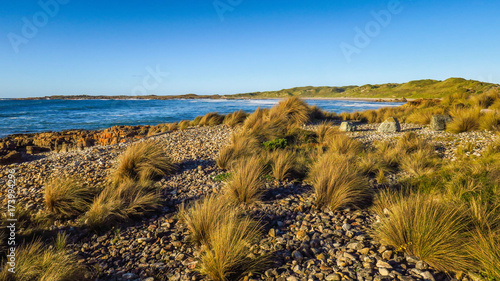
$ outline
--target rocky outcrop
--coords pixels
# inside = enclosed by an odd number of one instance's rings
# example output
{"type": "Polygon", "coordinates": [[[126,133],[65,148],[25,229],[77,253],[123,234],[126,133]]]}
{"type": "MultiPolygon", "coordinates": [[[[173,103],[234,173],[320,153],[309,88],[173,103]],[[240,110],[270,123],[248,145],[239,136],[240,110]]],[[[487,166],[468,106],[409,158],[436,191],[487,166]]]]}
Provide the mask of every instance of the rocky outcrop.
{"type": "Polygon", "coordinates": [[[53,151],[64,152],[74,150],[79,150],[96,145],[110,145],[120,143],[127,142],[145,137],[150,133],[150,129],[154,128],[156,133],[158,130],[158,126],[153,127],[149,126],[117,126],[102,130],[97,131],[83,130],[71,130],[60,132],[48,132],[33,134],[20,134],[12,135],[0,140],[0,165],[13,163],[21,161],[22,155],[25,154],[32,155],[44,152],[53,151]]]}

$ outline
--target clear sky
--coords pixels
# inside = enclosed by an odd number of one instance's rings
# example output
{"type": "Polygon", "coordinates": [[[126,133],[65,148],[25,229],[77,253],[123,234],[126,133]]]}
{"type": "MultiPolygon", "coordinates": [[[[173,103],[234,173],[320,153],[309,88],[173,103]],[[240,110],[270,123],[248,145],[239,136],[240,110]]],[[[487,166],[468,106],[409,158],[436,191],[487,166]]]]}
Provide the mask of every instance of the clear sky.
{"type": "Polygon", "coordinates": [[[360,0],[274,0],[270,1],[240,0],[142,1],[132,0],[108,1],[80,0],[2,1],[0,23],[0,97],[15,97],[87,94],[91,95],[172,94],[227,94],[280,89],[301,86],[335,86],[401,82],[426,78],[442,80],[455,77],[500,83],[500,1],[426,0],[386,0],[382,1],[360,0]]]}

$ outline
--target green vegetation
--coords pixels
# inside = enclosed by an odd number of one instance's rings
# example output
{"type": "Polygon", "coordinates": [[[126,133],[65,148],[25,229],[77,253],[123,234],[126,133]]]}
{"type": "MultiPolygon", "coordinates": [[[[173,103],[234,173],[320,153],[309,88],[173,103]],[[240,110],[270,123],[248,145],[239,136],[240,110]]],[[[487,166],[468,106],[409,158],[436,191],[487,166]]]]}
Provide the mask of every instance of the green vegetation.
{"type": "Polygon", "coordinates": [[[281,148],[281,149],[286,147],[287,145],[287,140],[283,138],[279,138],[281,139],[277,139],[269,141],[263,142],[263,145],[266,150],[275,150],[281,148]]]}
{"type": "Polygon", "coordinates": [[[451,78],[443,81],[433,80],[418,80],[400,84],[393,83],[374,85],[369,84],[361,86],[327,87],[299,87],[275,91],[257,92],[233,95],[230,97],[241,98],[286,98],[290,97],[311,98],[319,97],[322,98],[416,98],[442,98],[449,95],[456,94],[479,94],[491,91],[499,92],[499,85],[460,78],[451,78]]]}

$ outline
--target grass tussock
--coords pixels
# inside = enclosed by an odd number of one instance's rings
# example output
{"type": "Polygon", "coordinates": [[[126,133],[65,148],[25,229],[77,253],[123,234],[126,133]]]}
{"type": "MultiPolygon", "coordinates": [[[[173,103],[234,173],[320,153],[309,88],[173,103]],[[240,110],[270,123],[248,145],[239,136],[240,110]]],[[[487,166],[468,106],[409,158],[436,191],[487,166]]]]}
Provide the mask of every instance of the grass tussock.
{"type": "Polygon", "coordinates": [[[490,280],[500,280],[500,233],[487,232],[479,231],[475,231],[473,235],[472,243],[468,246],[469,253],[477,262],[480,268],[480,272],[490,280]]]}
{"type": "Polygon", "coordinates": [[[218,223],[208,240],[208,245],[203,247],[201,255],[199,259],[199,266],[197,270],[211,279],[216,281],[229,280],[239,280],[244,276],[250,273],[254,273],[265,270],[270,264],[270,258],[266,255],[254,257],[248,256],[251,251],[250,245],[256,243],[261,236],[262,231],[260,225],[253,220],[247,217],[242,217],[218,223]]]}
{"type": "Polygon", "coordinates": [[[355,139],[350,137],[343,133],[335,134],[330,136],[326,143],[330,150],[332,152],[340,154],[351,154],[355,155],[360,153],[363,151],[364,147],[362,143],[355,139]]]}
{"type": "Polygon", "coordinates": [[[430,174],[436,170],[437,160],[436,156],[428,151],[424,150],[419,150],[412,153],[403,155],[401,159],[401,168],[412,175],[417,177],[430,174]]]}
{"type": "Polygon", "coordinates": [[[82,265],[77,262],[76,257],[69,253],[66,249],[66,239],[60,234],[57,239],[57,244],[51,248],[46,247],[44,243],[40,240],[36,240],[27,244],[22,245],[16,252],[16,270],[15,274],[8,272],[9,265],[3,264],[3,269],[0,273],[0,280],[11,281],[31,281],[35,280],[46,281],[51,281],[88,280],[85,276],[87,271],[82,265]]]}
{"type": "Polygon", "coordinates": [[[500,131],[500,113],[498,112],[489,112],[484,114],[483,114],[479,122],[479,127],[481,130],[496,131],[500,131]]]}
{"type": "Polygon", "coordinates": [[[461,207],[450,202],[446,202],[428,195],[418,194],[412,194],[408,196],[383,192],[378,198],[378,202],[375,209],[380,218],[380,222],[375,226],[374,234],[380,241],[408,254],[417,256],[437,270],[447,272],[469,270],[470,258],[464,246],[468,244],[468,236],[465,232],[470,222],[462,215],[464,211],[461,207]]]}
{"type": "Polygon", "coordinates": [[[333,135],[339,133],[338,129],[337,127],[333,127],[332,123],[328,122],[323,122],[316,128],[315,132],[317,136],[317,141],[320,143],[325,143],[325,142],[333,137],[333,135]]]}
{"type": "Polygon", "coordinates": [[[247,115],[244,111],[240,110],[238,111],[236,111],[225,116],[223,123],[223,124],[227,125],[231,127],[235,127],[243,123],[247,117],[247,115]]]}
{"type": "Polygon", "coordinates": [[[317,160],[312,167],[309,176],[309,180],[313,185],[316,197],[316,203],[319,208],[328,208],[331,210],[336,210],[347,207],[354,206],[360,206],[364,204],[370,199],[372,192],[365,177],[360,170],[354,163],[354,159],[347,156],[338,155],[331,153],[326,153],[317,160]]]}
{"type": "Polygon", "coordinates": [[[179,122],[178,125],[179,130],[186,130],[190,125],[190,121],[184,120],[183,120],[179,122]]]}
{"type": "Polygon", "coordinates": [[[224,120],[224,116],[222,115],[220,115],[216,112],[210,112],[205,115],[200,119],[198,124],[196,125],[203,126],[214,126],[222,124],[224,120]]]}
{"type": "Polygon", "coordinates": [[[295,97],[291,97],[281,101],[269,111],[269,118],[270,120],[283,118],[294,124],[298,125],[302,125],[310,121],[311,117],[311,109],[308,104],[299,98],[295,97]]]}
{"type": "Polygon", "coordinates": [[[80,178],[73,177],[61,178],[59,177],[47,182],[44,195],[45,203],[47,210],[51,213],[61,217],[69,217],[81,214],[86,211],[89,207],[95,192],[91,187],[80,178]]]}
{"type": "Polygon", "coordinates": [[[161,177],[175,173],[177,167],[160,146],[155,142],[149,141],[147,142],[140,142],[132,145],[119,157],[116,165],[111,175],[111,179],[114,184],[119,184],[129,180],[146,182],[161,177]]]}
{"type": "Polygon", "coordinates": [[[109,185],[102,191],[100,195],[95,198],[90,208],[83,217],[83,223],[94,229],[99,229],[112,226],[117,223],[135,218],[158,209],[161,205],[161,199],[158,191],[152,182],[142,182],[126,181],[117,186],[113,185],[109,185]]]}
{"type": "Polygon", "coordinates": [[[295,167],[297,166],[297,158],[296,154],[292,151],[288,150],[276,150],[268,154],[268,159],[271,164],[271,172],[273,177],[278,180],[282,181],[282,180],[294,178],[298,174],[295,167]]]}
{"type": "Polygon", "coordinates": [[[222,148],[216,161],[218,166],[223,169],[229,169],[233,163],[235,161],[243,157],[251,155],[256,152],[260,150],[259,142],[256,138],[244,131],[239,133],[233,133],[231,140],[231,144],[222,148]]]}
{"type": "Polygon", "coordinates": [[[230,178],[225,187],[225,196],[231,201],[237,203],[249,204],[260,201],[264,184],[263,178],[264,172],[264,159],[258,156],[254,156],[238,161],[234,166],[234,173],[232,173],[230,178]]]}
{"type": "Polygon", "coordinates": [[[191,242],[197,245],[208,245],[212,232],[218,225],[226,223],[237,218],[240,215],[233,205],[221,198],[212,195],[204,198],[204,199],[196,201],[187,208],[185,205],[181,205],[179,212],[179,216],[183,224],[186,225],[191,234],[190,237],[191,242]]]}
{"type": "Polygon", "coordinates": [[[453,119],[447,126],[447,131],[454,133],[459,133],[473,131],[479,129],[480,110],[476,108],[469,109],[463,108],[457,108],[449,112],[453,119]]]}

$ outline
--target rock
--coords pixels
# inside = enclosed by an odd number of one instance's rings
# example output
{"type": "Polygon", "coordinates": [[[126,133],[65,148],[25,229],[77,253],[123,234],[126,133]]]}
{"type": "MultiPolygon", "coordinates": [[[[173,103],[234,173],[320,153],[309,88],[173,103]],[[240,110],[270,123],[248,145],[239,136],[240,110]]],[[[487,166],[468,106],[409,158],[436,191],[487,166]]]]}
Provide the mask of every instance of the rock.
{"type": "Polygon", "coordinates": [[[0,165],[6,165],[16,163],[18,163],[22,161],[22,154],[14,150],[7,153],[4,156],[0,156],[0,165]]]}
{"type": "Polygon", "coordinates": [[[137,276],[133,273],[126,273],[122,275],[122,278],[126,280],[131,280],[135,278],[137,276]]]}
{"type": "Polygon", "coordinates": [[[353,122],[347,121],[343,121],[345,122],[342,122],[339,128],[340,131],[349,132],[357,131],[355,130],[357,129],[353,122]]]}
{"type": "Polygon", "coordinates": [[[382,267],[378,269],[380,274],[384,276],[390,275],[388,274],[390,273],[388,269],[382,267]]]}
{"type": "Polygon", "coordinates": [[[382,258],[385,260],[390,260],[392,256],[393,252],[389,250],[387,250],[382,253],[382,258]]]}
{"type": "Polygon", "coordinates": [[[293,251],[292,254],[293,259],[299,262],[301,262],[303,259],[304,258],[302,254],[298,251],[293,251]]]}
{"type": "Polygon", "coordinates": [[[399,122],[397,118],[393,117],[391,117],[387,119],[379,126],[378,131],[378,132],[387,133],[399,132],[401,131],[401,127],[399,122]]]}
{"type": "Polygon", "coordinates": [[[428,269],[428,265],[422,261],[419,261],[415,264],[415,268],[422,270],[424,270],[428,269]]]}
{"type": "Polygon", "coordinates": [[[436,131],[444,131],[446,128],[447,123],[448,123],[453,120],[452,119],[449,115],[434,115],[431,117],[430,128],[431,130],[436,131]]]}
{"type": "Polygon", "coordinates": [[[285,279],[288,281],[298,281],[298,279],[294,276],[290,276],[285,279]]]}
{"type": "Polygon", "coordinates": [[[392,266],[388,263],[381,260],[378,260],[376,264],[377,267],[382,268],[392,268],[392,266]]]}
{"type": "Polygon", "coordinates": [[[325,277],[325,280],[332,281],[339,281],[341,280],[341,276],[339,274],[335,273],[331,274],[330,274],[325,277]]]}

